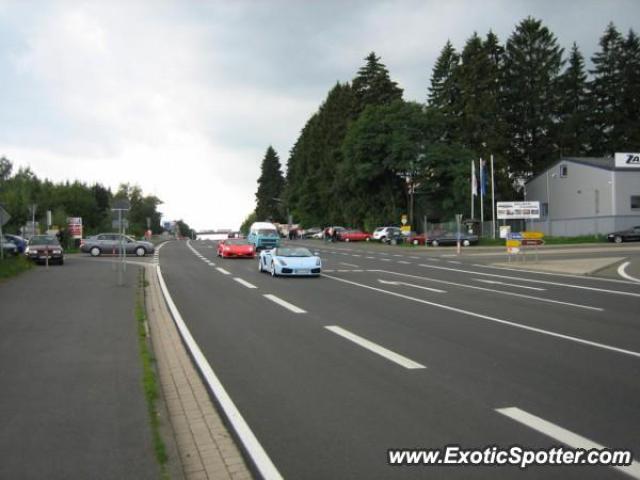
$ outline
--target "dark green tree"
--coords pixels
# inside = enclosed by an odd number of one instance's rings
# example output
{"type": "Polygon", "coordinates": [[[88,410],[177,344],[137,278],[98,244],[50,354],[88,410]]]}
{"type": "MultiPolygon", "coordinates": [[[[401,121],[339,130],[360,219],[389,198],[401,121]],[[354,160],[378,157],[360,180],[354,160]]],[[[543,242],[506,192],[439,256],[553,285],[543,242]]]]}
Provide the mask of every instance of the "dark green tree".
{"type": "Polygon", "coordinates": [[[558,141],[560,154],[564,156],[578,156],[585,155],[588,150],[588,118],[589,108],[587,86],[587,75],[585,71],[584,59],[575,42],[572,47],[568,62],[568,67],[558,80],[559,89],[558,118],[559,122],[558,141]]]}
{"type": "Polygon", "coordinates": [[[622,121],[620,127],[621,133],[620,144],[615,146],[617,151],[628,151],[635,152],[640,151],[640,40],[633,30],[630,30],[623,44],[623,64],[621,73],[623,86],[622,113],[622,121]]]}
{"type": "Polygon", "coordinates": [[[369,105],[376,105],[387,104],[402,98],[403,91],[395,82],[391,80],[389,73],[385,65],[380,62],[380,57],[377,57],[373,51],[365,58],[366,63],[358,72],[352,83],[353,91],[356,97],[358,113],[362,111],[369,105]]]}
{"type": "Polygon", "coordinates": [[[249,232],[250,228],[253,223],[257,221],[257,218],[255,212],[251,212],[245,219],[242,223],[240,227],[240,231],[243,235],[247,236],[249,232]]]}
{"type": "Polygon", "coordinates": [[[562,57],[563,49],[558,46],[555,36],[538,20],[528,17],[519,24],[507,42],[505,54],[503,90],[504,88],[503,105],[509,143],[506,152],[509,159],[511,172],[518,177],[526,177],[541,171],[557,157],[557,131],[554,116],[558,99],[557,90],[557,78],[563,63],[562,57]]]}
{"type": "Polygon", "coordinates": [[[278,155],[273,148],[269,146],[262,162],[261,171],[261,175],[258,180],[258,187],[256,195],[257,206],[255,212],[257,217],[260,221],[267,220],[277,221],[281,222],[285,220],[283,213],[282,203],[284,200],[282,197],[284,185],[284,180],[278,155]]]}

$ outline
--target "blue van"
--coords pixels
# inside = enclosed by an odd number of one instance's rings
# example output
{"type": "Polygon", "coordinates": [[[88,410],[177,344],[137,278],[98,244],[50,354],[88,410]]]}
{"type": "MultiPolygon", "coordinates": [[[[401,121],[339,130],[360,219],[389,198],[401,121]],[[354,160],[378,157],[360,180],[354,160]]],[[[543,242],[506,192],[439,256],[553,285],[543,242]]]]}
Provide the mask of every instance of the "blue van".
{"type": "Polygon", "coordinates": [[[268,222],[256,222],[251,225],[247,239],[249,243],[254,245],[257,250],[274,248],[280,246],[280,238],[276,226],[268,222]]]}

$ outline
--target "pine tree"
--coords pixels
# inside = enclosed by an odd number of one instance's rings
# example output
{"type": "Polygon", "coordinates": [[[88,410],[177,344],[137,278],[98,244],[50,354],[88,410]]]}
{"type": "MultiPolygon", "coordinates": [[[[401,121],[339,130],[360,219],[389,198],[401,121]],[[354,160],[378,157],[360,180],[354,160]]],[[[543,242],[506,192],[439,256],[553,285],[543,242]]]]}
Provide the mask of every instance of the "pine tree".
{"type": "Polygon", "coordinates": [[[623,113],[623,101],[624,91],[622,75],[623,65],[623,38],[614,25],[610,22],[599,42],[601,50],[591,57],[595,68],[589,72],[595,75],[590,85],[591,95],[591,107],[592,113],[589,118],[591,154],[596,155],[607,155],[612,154],[620,143],[622,135],[621,128],[623,113]]]}
{"type": "Polygon", "coordinates": [[[519,177],[527,177],[542,170],[557,157],[556,132],[554,121],[554,113],[557,100],[557,78],[563,62],[562,57],[563,50],[558,46],[555,36],[538,20],[528,17],[519,24],[507,42],[505,56],[503,105],[509,143],[507,150],[511,172],[519,177]]]}
{"type": "Polygon", "coordinates": [[[373,51],[365,58],[366,64],[360,68],[357,75],[352,82],[352,86],[357,102],[358,111],[361,112],[369,105],[377,105],[388,104],[394,101],[402,98],[403,91],[395,82],[390,79],[389,73],[385,65],[380,62],[380,57],[377,57],[373,51]]]}
{"type": "Polygon", "coordinates": [[[640,40],[633,30],[630,30],[623,44],[623,53],[622,80],[623,88],[622,111],[622,123],[620,127],[621,133],[620,144],[615,146],[617,151],[628,151],[635,152],[640,151],[640,40]]]}
{"type": "Polygon", "coordinates": [[[438,122],[442,127],[438,135],[443,142],[451,143],[455,139],[459,137],[461,110],[459,76],[458,72],[460,57],[448,40],[440,54],[433,69],[428,96],[428,106],[431,111],[441,118],[438,122]]]}
{"type": "Polygon", "coordinates": [[[584,59],[574,41],[570,54],[568,67],[558,80],[560,99],[558,110],[559,130],[558,143],[561,155],[566,156],[575,156],[586,155],[588,148],[588,142],[587,117],[589,109],[587,91],[587,76],[585,70],[584,59]]]}
{"type": "Polygon", "coordinates": [[[269,145],[262,163],[261,170],[261,175],[258,180],[258,187],[256,195],[257,204],[255,213],[258,220],[284,221],[282,204],[283,200],[281,196],[283,192],[284,184],[284,178],[281,169],[279,158],[275,150],[269,145]]]}

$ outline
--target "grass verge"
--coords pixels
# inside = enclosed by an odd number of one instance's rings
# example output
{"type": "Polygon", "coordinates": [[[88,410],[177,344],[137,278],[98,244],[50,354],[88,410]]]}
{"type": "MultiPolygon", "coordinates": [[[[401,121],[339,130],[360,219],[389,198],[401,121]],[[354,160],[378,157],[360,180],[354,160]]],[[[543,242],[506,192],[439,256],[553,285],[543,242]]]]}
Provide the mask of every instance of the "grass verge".
{"type": "Polygon", "coordinates": [[[157,405],[157,401],[159,396],[159,386],[155,368],[155,361],[149,343],[147,331],[147,316],[145,302],[145,289],[148,285],[145,275],[145,269],[141,267],[138,282],[138,286],[136,294],[136,304],[135,313],[137,324],[139,350],[143,368],[143,387],[147,405],[154,449],[156,458],[160,468],[161,478],[165,480],[169,480],[170,476],[167,470],[167,464],[168,458],[165,445],[160,432],[160,423],[157,405]]]}
{"type": "Polygon", "coordinates": [[[33,267],[33,263],[23,256],[19,255],[15,256],[4,257],[4,259],[0,261],[0,281],[17,275],[33,267]]]}

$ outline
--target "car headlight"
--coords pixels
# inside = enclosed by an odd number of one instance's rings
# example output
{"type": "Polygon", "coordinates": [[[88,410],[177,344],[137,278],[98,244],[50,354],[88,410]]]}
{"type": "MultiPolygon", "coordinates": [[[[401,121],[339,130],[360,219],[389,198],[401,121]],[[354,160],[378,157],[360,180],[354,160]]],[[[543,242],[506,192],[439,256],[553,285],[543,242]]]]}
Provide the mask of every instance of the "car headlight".
{"type": "Polygon", "coordinates": [[[57,249],[59,250],[53,250],[52,253],[55,254],[60,254],[62,253],[61,250],[57,249]]]}
{"type": "Polygon", "coordinates": [[[316,260],[316,266],[319,266],[317,267],[321,266],[321,259],[318,257],[316,260]]]}

